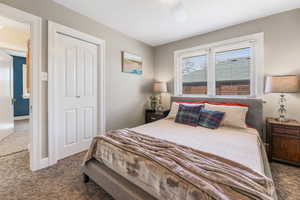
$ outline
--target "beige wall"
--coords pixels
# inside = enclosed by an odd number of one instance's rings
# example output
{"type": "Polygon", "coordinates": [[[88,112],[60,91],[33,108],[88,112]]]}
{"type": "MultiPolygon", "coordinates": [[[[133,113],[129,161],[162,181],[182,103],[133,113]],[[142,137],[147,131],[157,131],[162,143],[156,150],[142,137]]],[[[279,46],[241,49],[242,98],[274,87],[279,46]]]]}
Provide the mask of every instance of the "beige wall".
{"type": "MultiPolygon", "coordinates": [[[[134,39],[128,37],[94,21],[87,17],[80,15],[49,0],[0,0],[0,3],[4,3],[11,6],[41,17],[43,19],[42,48],[42,70],[47,71],[47,20],[51,20],[78,30],[106,40],[106,120],[107,130],[135,126],[144,123],[144,106],[148,97],[151,92],[151,85],[154,75],[154,49],[147,45],[134,39]],[[142,56],[144,60],[143,68],[144,72],[143,76],[129,74],[121,72],[121,51],[125,50],[142,56]]],[[[47,156],[47,95],[47,83],[42,82],[43,100],[43,117],[42,115],[43,129],[42,135],[43,143],[43,157],[47,156]]]]}
{"type": "MultiPolygon", "coordinates": [[[[200,45],[228,39],[260,32],[264,32],[265,38],[265,68],[264,70],[266,75],[295,74],[299,76],[300,74],[300,9],[290,11],[263,18],[223,29],[202,35],[197,36],[160,46],[155,48],[155,78],[159,81],[166,81],[170,82],[170,87],[172,92],[173,80],[173,51],[200,45]]],[[[288,117],[300,120],[300,94],[288,94],[288,117]]],[[[264,96],[264,98],[267,102],[264,106],[264,116],[277,116],[278,100],[278,94],[269,94],[264,96]]]]}
{"type": "Polygon", "coordinates": [[[0,48],[8,49],[12,50],[21,51],[27,51],[27,42],[29,39],[29,33],[22,31],[21,30],[5,26],[1,29],[0,30],[0,48]]]}

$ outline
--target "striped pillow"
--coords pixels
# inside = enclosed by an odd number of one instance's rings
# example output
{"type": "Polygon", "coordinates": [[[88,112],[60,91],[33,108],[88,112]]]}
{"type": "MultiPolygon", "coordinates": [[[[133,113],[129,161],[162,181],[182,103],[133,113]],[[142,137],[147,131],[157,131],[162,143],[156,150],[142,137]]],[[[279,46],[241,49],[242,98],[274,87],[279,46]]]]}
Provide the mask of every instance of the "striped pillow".
{"type": "Polygon", "coordinates": [[[181,104],[179,106],[178,112],[175,119],[175,122],[179,123],[188,124],[186,125],[196,126],[198,125],[201,112],[203,105],[197,106],[188,106],[181,104]]]}
{"type": "Polygon", "coordinates": [[[220,125],[225,113],[224,112],[214,111],[203,109],[202,108],[199,120],[199,125],[207,128],[214,129],[218,128],[220,125]]]}
{"type": "Polygon", "coordinates": [[[171,109],[167,117],[165,118],[168,119],[175,119],[179,109],[179,105],[182,104],[188,106],[198,106],[203,105],[204,107],[204,103],[202,102],[203,103],[199,102],[186,102],[180,101],[182,102],[176,101],[178,102],[173,102],[171,106],[171,109]]]}

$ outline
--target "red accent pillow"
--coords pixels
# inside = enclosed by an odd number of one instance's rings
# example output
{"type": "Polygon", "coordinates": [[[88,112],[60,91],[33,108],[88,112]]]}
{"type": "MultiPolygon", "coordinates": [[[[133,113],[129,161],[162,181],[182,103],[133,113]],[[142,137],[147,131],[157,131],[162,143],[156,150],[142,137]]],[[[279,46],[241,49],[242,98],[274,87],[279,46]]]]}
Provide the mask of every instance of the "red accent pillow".
{"type": "Polygon", "coordinates": [[[231,106],[235,106],[250,107],[246,104],[244,104],[232,102],[212,102],[205,100],[201,101],[197,101],[193,102],[185,101],[176,101],[176,103],[194,104],[203,104],[205,103],[215,105],[220,105],[231,106]]]}
{"type": "Polygon", "coordinates": [[[233,102],[210,102],[208,101],[205,103],[213,105],[218,105],[231,106],[235,106],[250,107],[246,104],[242,104],[233,102]]]}
{"type": "Polygon", "coordinates": [[[184,101],[176,101],[176,103],[180,103],[189,104],[203,104],[209,102],[207,101],[198,101],[194,102],[184,101]]]}
{"type": "Polygon", "coordinates": [[[249,128],[253,128],[253,127],[246,123],[246,127],[249,128]]]}

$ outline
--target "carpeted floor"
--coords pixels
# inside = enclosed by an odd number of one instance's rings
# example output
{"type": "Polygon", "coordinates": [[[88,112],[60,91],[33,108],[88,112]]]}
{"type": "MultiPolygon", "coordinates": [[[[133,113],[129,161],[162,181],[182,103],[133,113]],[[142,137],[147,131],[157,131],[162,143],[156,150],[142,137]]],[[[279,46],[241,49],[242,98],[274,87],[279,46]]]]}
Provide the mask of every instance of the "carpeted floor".
{"type": "Polygon", "coordinates": [[[29,141],[29,134],[27,131],[23,131],[21,132],[16,132],[11,134],[5,138],[1,141],[0,142],[0,157],[6,156],[18,152],[27,150],[29,141]]]}
{"type": "MultiPolygon", "coordinates": [[[[80,166],[84,153],[78,154],[60,161],[57,165],[35,172],[31,172],[28,167],[28,152],[21,152],[16,154],[0,158],[0,199],[3,200],[114,200],[106,192],[94,183],[92,181],[87,184],[83,183],[80,171],[80,166]]],[[[275,182],[278,192],[279,200],[300,200],[300,168],[290,166],[277,163],[272,163],[271,165],[275,182]]]]}
{"type": "Polygon", "coordinates": [[[35,172],[31,172],[28,167],[29,159],[28,152],[21,152],[16,154],[0,158],[0,200],[112,200],[112,198],[98,186],[92,182],[84,184],[82,180],[82,176],[80,172],[80,167],[82,160],[84,154],[81,153],[60,161],[55,166],[35,172]]]}
{"type": "Polygon", "coordinates": [[[300,200],[300,167],[296,167],[279,163],[275,162],[271,162],[271,166],[273,178],[274,181],[277,189],[278,199],[281,200],[300,200]]]}
{"type": "Polygon", "coordinates": [[[6,156],[18,152],[22,151],[27,150],[29,142],[29,120],[18,120],[20,121],[15,121],[15,132],[6,137],[2,140],[0,142],[0,157],[6,156]]]}

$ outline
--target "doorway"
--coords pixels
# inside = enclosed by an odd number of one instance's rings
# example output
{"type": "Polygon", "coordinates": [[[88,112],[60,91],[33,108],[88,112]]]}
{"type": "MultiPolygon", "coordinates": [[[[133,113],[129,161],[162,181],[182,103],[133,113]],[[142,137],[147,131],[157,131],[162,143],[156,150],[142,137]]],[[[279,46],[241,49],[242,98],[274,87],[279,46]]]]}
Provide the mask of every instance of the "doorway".
{"type": "Polygon", "coordinates": [[[28,151],[30,131],[30,114],[29,110],[30,92],[30,88],[29,79],[30,79],[28,67],[29,67],[29,54],[30,50],[28,45],[30,40],[30,25],[28,24],[18,22],[11,19],[0,16],[0,75],[1,73],[0,82],[0,104],[1,108],[0,113],[0,158],[24,151],[28,151]]]}
{"type": "MultiPolygon", "coordinates": [[[[20,40],[22,36],[14,37],[13,32],[0,39],[11,40],[8,42],[3,41],[0,45],[2,45],[2,51],[10,56],[11,58],[10,85],[10,96],[6,98],[10,100],[10,122],[11,132],[5,137],[7,144],[21,140],[26,142],[21,149],[27,151],[29,155],[29,168],[34,171],[48,166],[48,160],[42,159],[41,132],[42,129],[41,124],[41,83],[40,79],[41,69],[41,28],[42,20],[38,17],[12,7],[0,3],[0,18],[5,20],[0,21],[0,30],[10,26],[12,24],[19,30],[25,27],[29,33],[29,39],[23,46],[27,47],[22,49],[22,45],[16,45],[20,40]],[[14,62],[17,67],[18,73],[15,78],[13,72],[14,68],[14,62]],[[21,132],[25,135],[22,139],[21,134],[15,134],[21,132]],[[15,92],[12,84],[16,84],[15,92]],[[17,98],[13,97],[15,93],[17,98]],[[15,42],[14,45],[9,44],[15,42]],[[24,60],[26,60],[25,65],[24,60]]],[[[16,145],[7,145],[8,147],[12,148],[16,145]]],[[[2,96],[6,96],[3,93],[2,96]]]]}

